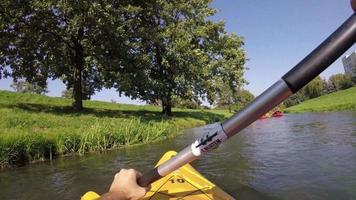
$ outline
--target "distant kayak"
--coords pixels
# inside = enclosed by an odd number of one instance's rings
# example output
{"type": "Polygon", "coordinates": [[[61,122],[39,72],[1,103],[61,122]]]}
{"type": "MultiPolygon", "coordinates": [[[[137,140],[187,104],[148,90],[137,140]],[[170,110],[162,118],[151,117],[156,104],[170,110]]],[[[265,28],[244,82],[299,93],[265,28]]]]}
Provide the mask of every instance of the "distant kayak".
{"type": "Polygon", "coordinates": [[[272,115],[272,117],[282,117],[283,116],[283,112],[279,111],[275,111],[272,115]]]}

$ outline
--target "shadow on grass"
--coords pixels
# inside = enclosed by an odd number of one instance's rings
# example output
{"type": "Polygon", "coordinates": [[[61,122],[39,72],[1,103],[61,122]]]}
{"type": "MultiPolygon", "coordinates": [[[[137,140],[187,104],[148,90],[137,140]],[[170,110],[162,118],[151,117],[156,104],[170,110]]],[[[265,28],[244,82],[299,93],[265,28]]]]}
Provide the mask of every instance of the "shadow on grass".
{"type": "MultiPolygon", "coordinates": [[[[20,109],[28,112],[37,113],[50,113],[56,115],[82,116],[88,115],[93,115],[100,118],[102,117],[117,118],[140,118],[144,122],[155,121],[159,121],[171,119],[171,117],[165,116],[159,111],[139,110],[112,109],[86,108],[79,112],[74,110],[71,106],[47,105],[43,104],[23,103],[19,103],[15,104],[8,104],[1,106],[13,109],[20,109]]],[[[173,118],[191,118],[201,120],[208,124],[211,123],[221,121],[224,119],[224,115],[205,111],[195,111],[177,111],[173,112],[173,118]]]]}

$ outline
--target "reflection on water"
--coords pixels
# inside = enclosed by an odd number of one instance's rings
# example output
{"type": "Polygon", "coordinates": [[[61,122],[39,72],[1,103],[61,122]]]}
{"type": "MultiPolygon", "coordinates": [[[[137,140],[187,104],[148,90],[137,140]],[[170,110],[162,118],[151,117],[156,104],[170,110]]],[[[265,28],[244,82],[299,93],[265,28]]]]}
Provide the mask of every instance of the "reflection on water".
{"type": "MultiPolygon", "coordinates": [[[[198,160],[193,162],[193,166],[210,180],[232,195],[240,199],[356,199],[356,113],[345,112],[343,113],[299,114],[288,115],[284,117],[261,120],[256,122],[215,151],[198,160]]],[[[216,126],[210,125],[205,127],[190,130],[176,138],[163,141],[148,145],[136,146],[100,154],[94,154],[83,157],[73,157],[63,158],[50,162],[34,164],[29,166],[0,172],[0,199],[79,199],[82,194],[89,190],[94,190],[101,193],[107,190],[114,174],[118,169],[132,167],[144,171],[150,169],[165,151],[172,150],[180,150],[201,134],[216,126]]]]}

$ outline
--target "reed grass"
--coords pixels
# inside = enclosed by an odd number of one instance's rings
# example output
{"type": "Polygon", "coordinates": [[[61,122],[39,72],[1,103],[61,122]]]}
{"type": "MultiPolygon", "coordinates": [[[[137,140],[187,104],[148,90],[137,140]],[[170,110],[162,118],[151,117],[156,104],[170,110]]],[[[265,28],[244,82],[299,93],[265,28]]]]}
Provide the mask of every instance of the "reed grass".
{"type": "Polygon", "coordinates": [[[34,161],[52,159],[59,156],[74,154],[78,154],[83,155],[88,152],[95,152],[132,145],[147,143],[173,136],[177,134],[183,129],[223,120],[231,114],[221,111],[194,110],[184,109],[173,109],[174,117],[163,117],[160,113],[160,107],[154,106],[140,106],[92,101],[84,101],[85,111],[78,113],[71,110],[71,100],[60,98],[56,98],[40,95],[17,93],[5,91],[0,91],[0,167],[22,165],[34,161]]]}

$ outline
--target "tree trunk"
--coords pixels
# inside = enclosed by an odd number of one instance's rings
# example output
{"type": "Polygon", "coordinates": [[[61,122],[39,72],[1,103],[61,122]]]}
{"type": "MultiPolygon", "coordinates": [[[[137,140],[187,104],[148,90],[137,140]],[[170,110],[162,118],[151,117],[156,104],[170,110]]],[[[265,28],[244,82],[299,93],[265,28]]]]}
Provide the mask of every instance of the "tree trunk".
{"type": "Polygon", "coordinates": [[[78,111],[79,111],[83,110],[83,105],[82,98],[83,100],[82,87],[82,70],[79,68],[75,67],[74,72],[73,92],[73,99],[74,97],[73,108],[78,111]]]}
{"type": "Polygon", "coordinates": [[[166,115],[167,116],[172,116],[172,106],[171,97],[170,96],[162,98],[162,114],[166,115]]]}
{"type": "Polygon", "coordinates": [[[73,107],[76,111],[80,111],[83,110],[83,100],[82,79],[82,73],[84,66],[84,49],[82,45],[79,41],[79,38],[81,38],[83,34],[83,29],[79,29],[78,32],[78,38],[72,38],[73,44],[74,42],[74,47],[75,53],[73,61],[74,66],[73,77],[73,99],[74,97],[73,107]]]}

